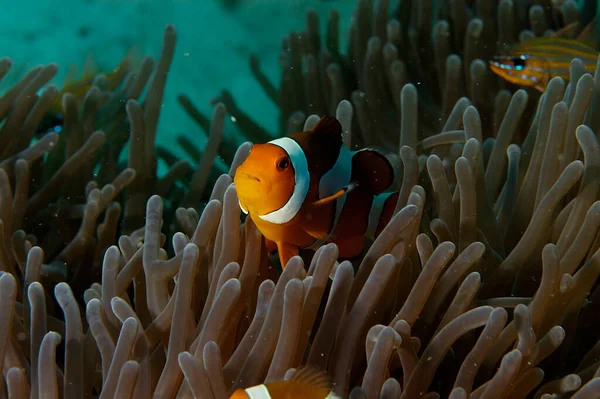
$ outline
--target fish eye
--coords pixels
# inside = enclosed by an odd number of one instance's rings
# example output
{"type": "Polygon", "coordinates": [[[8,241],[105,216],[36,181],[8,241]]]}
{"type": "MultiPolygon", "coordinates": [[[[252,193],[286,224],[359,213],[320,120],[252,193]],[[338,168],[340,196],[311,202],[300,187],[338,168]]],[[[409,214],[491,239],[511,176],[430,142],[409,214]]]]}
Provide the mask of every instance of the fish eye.
{"type": "Polygon", "coordinates": [[[287,157],[280,159],[277,163],[277,168],[279,171],[283,171],[287,169],[289,167],[290,161],[288,157],[287,157]]]}
{"type": "Polygon", "coordinates": [[[522,57],[516,57],[511,60],[513,65],[517,70],[521,70],[525,67],[526,63],[526,61],[525,57],[521,56],[522,57]]]}

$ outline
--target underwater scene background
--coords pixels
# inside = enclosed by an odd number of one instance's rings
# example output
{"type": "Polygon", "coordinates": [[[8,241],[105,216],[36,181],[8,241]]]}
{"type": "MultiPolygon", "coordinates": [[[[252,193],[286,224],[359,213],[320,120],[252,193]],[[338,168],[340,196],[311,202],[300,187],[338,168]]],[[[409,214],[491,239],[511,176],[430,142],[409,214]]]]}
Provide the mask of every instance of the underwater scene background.
{"type": "Polygon", "coordinates": [[[0,398],[325,398],[600,398],[600,87],[598,3],[590,0],[83,0],[14,2],[0,13],[0,289],[0,398]]]}
{"type": "MultiPolygon", "coordinates": [[[[0,17],[3,34],[0,38],[0,47],[4,49],[2,56],[10,56],[13,62],[12,72],[0,83],[0,90],[6,90],[33,67],[42,64],[57,63],[59,68],[51,83],[62,89],[67,78],[78,81],[87,69],[92,75],[111,72],[129,54],[136,69],[146,55],[157,57],[160,52],[163,31],[166,24],[174,24],[178,33],[177,46],[173,55],[168,86],[166,84],[161,118],[159,124],[158,144],[169,145],[174,136],[184,135],[201,147],[205,145],[205,137],[197,134],[197,126],[177,101],[177,95],[187,95],[202,112],[210,114],[212,100],[226,90],[233,96],[241,110],[250,115],[269,131],[275,133],[277,129],[277,107],[267,96],[251,73],[248,60],[251,55],[257,57],[263,72],[275,85],[278,81],[281,40],[293,30],[304,30],[307,8],[312,7],[324,19],[332,9],[338,11],[341,44],[346,47],[351,16],[355,6],[354,1],[266,0],[247,1],[207,0],[88,0],[62,2],[60,8],[54,1],[24,1],[21,6],[7,7],[0,17]]],[[[188,156],[176,145],[171,148],[181,157],[188,156]]]]}

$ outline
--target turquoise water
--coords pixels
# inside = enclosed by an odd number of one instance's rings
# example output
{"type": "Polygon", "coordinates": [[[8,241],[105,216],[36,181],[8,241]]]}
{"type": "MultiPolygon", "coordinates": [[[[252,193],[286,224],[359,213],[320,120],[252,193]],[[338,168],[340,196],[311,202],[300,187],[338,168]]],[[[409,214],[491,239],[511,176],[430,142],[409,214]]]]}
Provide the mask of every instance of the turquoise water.
{"type": "MultiPolygon", "coordinates": [[[[568,79],[551,78],[545,95],[522,81],[519,86],[491,73],[488,62],[507,45],[554,32],[568,22],[587,23],[595,14],[595,0],[402,0],[196,0],[55,0],[11,3],[0,12],[0,56],[13,59],[13,69],[0,85],[0,95],[36,66],[56,63],[61,68],[52,81],[61,90],[67,77],[109,72],[131,53],[136,72],[144,55],[159,60],[166,25],[176,28],[177,42],[163,95],[160,72],[145,86],[153,89],[127,104],[118,88],[106,114],[64,100],[68,120],[59,134],[38,134],[29,147],[39,109],[49,104],[33,97],[51,66],[0,100],[0,353],[8,389],[38,388],[54,397],[78,398],[137,384],[135,397],[148,397],[148,387],[166,399],[192,385],[211,390],[220,399],[235,390],[290,377],[288,367],[309,364],[325,369],[341,397],[381,397],[402,399],[448,397],[467,397],[466,391],[527,398],[567,387],[574,392],[600,371],[598,360],[600,245],[600,174],[593,174],[600,161],[600,68],[587,75],[583,62],[572,61],[568,79]],[[327,79],[296,73],[314,59],[295,50],[282,54],[282,38],[306,29],[309,8],[319,15],[322,43],[330,10],[339,11],[341,56],[329,65],[327,79]],[[230,92],[238,107],[271,136],[312,128],[320,118],[293,112],[335,113],[340,125],[320,125],[302,148],[285,138],[265,152],[237,145],[254,133],[259,143],[270,139],[252,126],[230,143],[242,120],[212,103],[223,89],[230,92]],[[211,150],[205,151],[206,134],[178,102],[184,94],[209,121],[214,108],[211,150]],[[255,55],[272,87],[283,86],[280,108],[270,99],[249,69],[249,58],[255,55]],[[324,228],[335,245],[323,246],[317,256],[302,241],[324,228]],[[265,254],[273,242],[301,253],[282,270],[279,253],[265,254]],[[323,192],[330,190],[346,203],[329,196],[330,221],[319,210],[323,192]],[[210,168],[220,140],[220,170],[210,168]],[[381,154],[348,151],[366,147],[383,149],[381,154]],[[134,150],[127,165],[128,146],[115,155],[127,139],[134,150]],[[353,21],[353,47],[348,52],[349,26],[353,21]],[[161,112],[154,144],[156,106],[161,112]],[[253,202],[246,217],[240,214],[246,202],[253,202]],[[54,378],[53,361],[65,378],[54,378]],[[279,58],[288,62],[283,75],[279,58]],[[159,163],[156,179],[153,150],[159,163]],[[288,230],[279,235],[275,223],[288,230]],[[191,144],[183,149],[181,135],[191,144]],[[168,160],[174,166],[164,175],[168,160]]],[[[525,58],[508,55],[516,71],[525,71],[525,58]]],[[[5,397],[4,380],[0,377],[0,399],[5,397]]],[[[587,386],[600,390],[600,377],[587,386]]],[[[93,102],[106,94],[92,91],[93,102]]],[[[8,62],[0,60],[0,76],[8,62]]],[[[298,40],[311,48],[315,42],[298,40]]]]}
{"type": "Polygon", "coordinates": [[[280,76],[279,59],[282,38],[291,31],[300,31],[306,27],[306,11],[311,7],[318,11],[323,32],[329,11],[334,7],[340,14],[340,37],[345,51],[350,19],[357,2],[353,0],[326,1],[304,0],[255,0],[241,1],[234,7],[227,7],[224,0],[70,0],[60,1],[43,0],[15,2],[0,13],[0,48],[3,55],[13,59],[13,68],[0,86],[0,91],[4,91],[34,66],[54,62],[59,65],[59,72],[52,82],[61,88],[70,69],[75,67],[80,73],[90,59],[99,72],[107,72],[116,67],[124,55],[134,47],[139,60],[143,55],[159,56],[163,31],[166,24],[173,24],[177,31],[177,45],[166,87],[157,140],[157,145],[169,145],[177,155],[186,156],[177,146],[172,146],[174,136],[183,134],[203,148],[205,137],[198,134],[198,128],[176,101],[179,94],[186,94],[202,112],[210,115],[212,107],[209,102],[225,88],[232,93],[239,107],[271,132],[276,132],[278,112],[276,107],[267,97],[250,73],[248,59],[251,54],[258,56],[263,70],[275,86],[279,84],[280,76]]]}

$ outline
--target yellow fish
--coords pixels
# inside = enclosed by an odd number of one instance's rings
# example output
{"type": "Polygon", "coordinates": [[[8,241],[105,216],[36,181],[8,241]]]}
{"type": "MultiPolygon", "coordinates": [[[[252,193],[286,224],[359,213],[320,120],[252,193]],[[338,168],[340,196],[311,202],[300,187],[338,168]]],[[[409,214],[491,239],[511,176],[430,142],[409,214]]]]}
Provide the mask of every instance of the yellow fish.
{"type": "Polygon", "coordinates": [[[556,32],[551,37],[538,37],[510,47],[506,53],[495,56],[489,63],[491,69],[494,73],[507,81],[521,86],[532,87],[543,92],[552,78],[558,76],[568,81],[570,77],[570,64],[574,58],[578,58],[584,63],[586,71],[593,74],[596,68],[599,53],[596,48],[597,36],[595,32],[596,17],[576,38],[572,38],[579,24],[576,22],[568,25],[556,32]]]}
{"type": "MultiPolygon", "coordinates": [[[[65,93],[72,93],[78,106],[83,102],[86,94],[93,85],[99,71],[91,57],[84,67],[84,71],[81,79],[75,80],[74,78],[76,71],[73,67],[67,75],[64,86],[50,106],[38,128],[37,134],[43,134],[50,130],[55,130],[55,127],[62,126],[63,117],[62,98],[65,93]]],[[[123,80],[126,74],[131,70],[132,62],[139,57],[136,52],[136,47],[126,55],[118,66],[110,72],[104,75],[105,79],[105,84],[102,89],[108,91],[113,91],[123,80]]]]}
{"type": "Polygon", "coordinates": [[[587,72],[594,74],[598,58],[598,51],[591,47],[574,39],[553,38],[539,37],[527,41],[512,47],[506,55],[495,56],[490,63],[490,69],[496,74],[509,82],[523,86],[533,87],[540,91],[544,91],[549,81],[554,77],[559,76],[568,82],[570,74],[570,64],[574,58],[580,59],[584,64],[587,72]]]}

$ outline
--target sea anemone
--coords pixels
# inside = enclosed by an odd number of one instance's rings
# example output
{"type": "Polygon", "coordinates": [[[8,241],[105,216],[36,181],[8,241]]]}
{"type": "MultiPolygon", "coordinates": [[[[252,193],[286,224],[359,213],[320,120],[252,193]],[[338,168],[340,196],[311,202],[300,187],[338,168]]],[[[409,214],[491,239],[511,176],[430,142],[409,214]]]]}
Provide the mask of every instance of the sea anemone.
{"type": "MultiPolygon", "coordinates": [[[[225,113],[233,114],[244,136],[256,142],[273,136],[241,113],[227,93],[217,99],[211,119],[200,115],[186,96],[179,99],[210,137],[194,173],[186,162],[172,160],[170,172],[159,178],[155,170],[158,157],[169,158],[168,151],[153,148],[164,85],[175,45],[175,30],[168,25],[155,74],[150,57],[110,95],[95,85],[78,111],[67,93],[63,97],[65,130],[31,141],[43,113],[58,91],[52,86],[33,96],[56,72],[56,65],[36,68],[0,99],[2,149],[0,159],[0,350],[5,385],[0,394],[15,397],[169,397],[226,398],[234,389],[289,378],[297,367],[308,364],[329,372],[337,395],[355,398],[508,398],[595,397],[600,387],[600,336],[597,331],[600,264],[600,147],[597,136],[600,120],[593,112],[600,98],[600,73],[584,74],[580,60],[572,61],[570,82],[554,77],[543,95],[515,90],[489,73],[486,62],[498,46],[580,20],[574,1],[526,5],[503,0],[494,7],[485,1],[422,2],[404,1],[388,20],[389,1],[360,0],[352,26],[349,55],[340,54],[336,13],[331,13],[326,44],[321,44],[315,12],[308,12],[308,31],[284,40],[283,75],[279,90],[266,83],[253,59],[253,69],[281,110],[280,133],[310,128],[323,113],[335,114],[342,124],[348,146],[379,145],[395,150],[401,162],[398,201],[393,219],[357,260],[337,262],[338,250],[334,243],[292,259],[281,272],[271,264],[259,231],[250,218],[242,219],[232,178],[251,145],[224,139],[225,113]],[[227,154],[228,173],[217,176],[211,168],[216,154],[227,154]],[[119,164],[118,154],[129,139],[128,165],[119,164]],[[150,84],[144,101],[136,101],[149,78],[150,84]]],[[[0,60],[0,77],[10,68],[10,60],[0,60]]]]}

